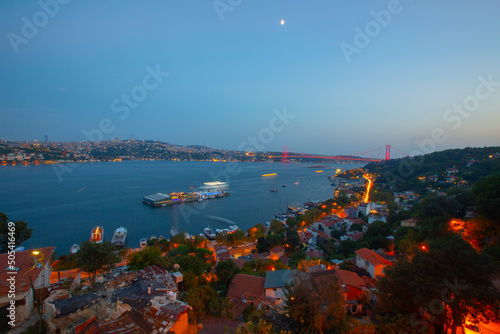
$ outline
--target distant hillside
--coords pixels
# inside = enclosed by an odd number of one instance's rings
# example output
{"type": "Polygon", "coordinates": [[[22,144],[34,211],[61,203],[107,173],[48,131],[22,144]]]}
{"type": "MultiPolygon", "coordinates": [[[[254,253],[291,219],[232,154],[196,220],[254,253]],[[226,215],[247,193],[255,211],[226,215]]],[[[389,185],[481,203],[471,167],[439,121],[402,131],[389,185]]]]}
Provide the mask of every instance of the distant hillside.
{"type": "Polygon", "coordinates": [[[459,185],[470,186],[482,177],[497,173],[500,173],[500,157],[496,154],[500,151],[500,147],[495,147],[453,149],[427,154],[422,156],[405,158],[381,162],[370,163],[364,167],[364,169],[377,175],[377,183],[384,183],[391,187],[394,191],[417,190],[422,190],[430,188],[443,190],[459,185]],[[458,171],[449,173],[445,170],[455,167],[458,171]],[[433,180],[434,176],[438,180],[433,180]]]}

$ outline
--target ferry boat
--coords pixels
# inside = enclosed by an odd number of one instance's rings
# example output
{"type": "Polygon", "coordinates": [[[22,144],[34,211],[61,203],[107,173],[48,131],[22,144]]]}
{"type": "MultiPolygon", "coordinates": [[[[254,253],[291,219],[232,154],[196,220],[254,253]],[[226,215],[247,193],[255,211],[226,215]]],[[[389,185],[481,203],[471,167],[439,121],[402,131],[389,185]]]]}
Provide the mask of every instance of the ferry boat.
{"type": "Polygon", "coordinates": [[[125,247],[125,245],[127,234],[127,228],[120,226],[120,227],[116,229],[114,233],[112,238],[111,243],[117,247],[125,247]]]}
{"type": "Polygon", "coordinates": [[[77,244],[73,244],[70,248],[70,253],[73,254],[77,253],[80,249],[79,245],[77,244]]]}
{"type": "Polygon", "coordinates": [[[141,248],[145,248],[147,245],[147,240],[146,238],[142,238],[141,240],[140,238],[140,246],[141,248]]]}
{"type": "Polygon", "coordinates": [[[213,240],[215,239],[216,235],[210,227],[211,226],[207,226],[204,230],[204,234],[208,239],[213,240]]]}
{"type": "Polygon", "coordinates": [[[101,243],[103,242],[104,238],[104,230],[102,226],[98,226],[93,229],[90,236],[90,242],[101,243]]]}

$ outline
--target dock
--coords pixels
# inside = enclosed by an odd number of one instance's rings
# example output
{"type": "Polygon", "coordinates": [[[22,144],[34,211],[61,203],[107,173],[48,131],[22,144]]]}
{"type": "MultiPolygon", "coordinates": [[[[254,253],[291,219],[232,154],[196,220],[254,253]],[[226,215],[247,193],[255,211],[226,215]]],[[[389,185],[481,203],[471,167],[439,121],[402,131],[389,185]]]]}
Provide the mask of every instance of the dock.
{"type": "Polygon", "coordinates": [[[213,199],[225,197],[230,195],[229,193],[221,190],[215,190],[217,191],[195,192],[175,192],[168,194],[162,193],[158,193],[146,196],[144,196],[142,202],[153,207],[159,207],[181,203],[187,202],[202,201],[209,199],[213,199]]]}

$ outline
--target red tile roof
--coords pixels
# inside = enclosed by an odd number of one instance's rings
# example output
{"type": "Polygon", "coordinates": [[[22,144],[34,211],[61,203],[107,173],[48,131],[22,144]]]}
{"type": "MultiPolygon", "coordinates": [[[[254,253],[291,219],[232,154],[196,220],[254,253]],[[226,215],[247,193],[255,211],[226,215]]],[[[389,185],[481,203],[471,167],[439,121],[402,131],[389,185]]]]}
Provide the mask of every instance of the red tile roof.
{"type": "Polygon", "coordinates": [[[282,247],[280,246],[276,246],[269,251],[271,254],[276,253],[284,252],[286,250],[282,247]]]}
{"type": "MultiPolygon", "coordinates": [[[[15,275],[16,289],[16,293],[22,293],[28,291],[30,288],[30,276],[33,283],[35,282],[42,270],[42,266],[35,266],[37,259],[41,260],[43,255],[43,261],[45,266],[50,268],[49,261],[50,257],[56,247],[44,247],[46,248],[35,249],[41,252],[38,256],[31,253],[35,250],[30,250],[20,251],[15,253],[15,267],[19,268],[15,275]]],[[[8,253],[2,253],[0,256],[0,296],[6,296],[9,292],[9,284],[7,283],[7,279],[14,275],[8,273],[12,271],[8,267],[8,253]]],[[[46,277],[46,282],[49,282],[50,277],[46,277]]]]}
{"type": "Polygon", "coordinates": [[[251,275],[243,274],[236,274],[233,278],[229,286],[227,296],[229,298],[247,299],[251,298],[260,299],[265,299],[265,292],[264,288],[265,278],[251,275]]]}
{"type": "Polygon", "coordinates": [[[381,256],[375,252],[367,248],[363,248],[355,251],[357,255],[373,264],[374,266],[379,265],[392,265],[391,261],[386,260],[381,256]]]}
{"type": "Polygon", "coordinates": [[[358,274],[354,272],[341,269],[335,269],[335,274],[337,277],[340,283],[346,285],[354,287],[360,289],[365,286],[364,282],[363,281],[358,275],[358,274]]]}
{"type": "Polygon", "coordinates": [[[323,256],[323,252],[318,250],[314,250],[312,251],[306,252],[306,255],[313,258],[318,257],[322,258],[323,256]]]}

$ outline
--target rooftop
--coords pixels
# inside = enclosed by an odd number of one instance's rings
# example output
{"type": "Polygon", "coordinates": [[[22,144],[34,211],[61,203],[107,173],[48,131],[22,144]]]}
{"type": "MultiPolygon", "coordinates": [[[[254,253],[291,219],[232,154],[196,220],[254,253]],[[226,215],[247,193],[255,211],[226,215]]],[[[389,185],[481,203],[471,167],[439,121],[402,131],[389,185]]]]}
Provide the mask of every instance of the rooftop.
{"type": "MultiPolygon", "coordinates": [[[[44,266],[47,266],[50,258],[55,248],[56,247],[44,247],[46,248],[35,249],[41,253],[38,255],[34,255],[32,250],[19,251],[15,253],[15,268],[8,267],[8,253],[4,253],[0,254],[0,264],[4,266],[0,268],[0,293],[0,297],[9,294],[9,285],[7,281],[12,275],[10,272],[16,272],[15,277],[16,275],[16,293],[22,293],[28,291],[30,288],[30,277],[32,282],[36,280],[42,270],[42,266],[37,260],[43,258],[44,266]]],[[[48,276],[45,281],[48,283],[50,278],[48,276]]]]}

